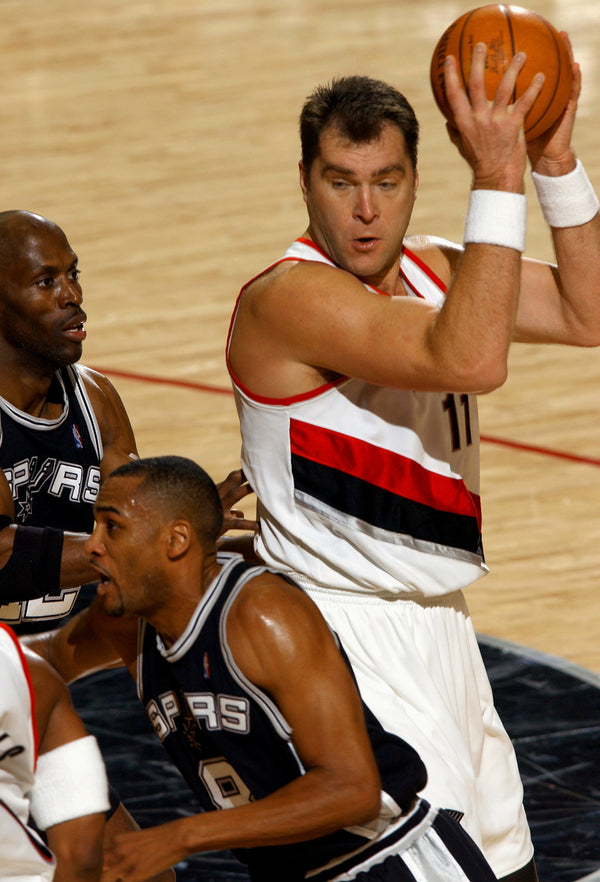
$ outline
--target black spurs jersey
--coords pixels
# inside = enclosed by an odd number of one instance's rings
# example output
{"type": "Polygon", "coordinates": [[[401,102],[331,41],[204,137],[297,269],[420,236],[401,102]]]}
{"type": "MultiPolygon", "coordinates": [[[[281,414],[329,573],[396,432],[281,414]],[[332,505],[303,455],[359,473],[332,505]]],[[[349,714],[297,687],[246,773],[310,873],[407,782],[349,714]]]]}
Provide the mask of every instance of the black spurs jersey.
{"type": "MultiPolygon", "coordinates": [[[[233,602],[250,579],[267,569],[247,564],[239,555],[220,554],[218,559],[223,569],[205,594],[182,636],[167,650],[159,634],[149,624],[141,624],[136,687],[156,733],[204,810],[227,809],[265,797],[305,772],[295,750],[290,727],[269,695],[246,679],[236,665],[227,643],[226,619],[233,602]]],[[[351,828],[297,845],[250,849],[236,855],[249,866],[253,881],[304,879],[307,872],[337,861],[357,849],[370,848],[412,803],[426,781],[425,768],[416,752],[399,738],[384,731],[365,706],[366,721],[382,779],[382,814],[369,827],[351,828]]],[[[337,873],[333,871],[318,878],[329,878],[337,873]]]]}
{"type": "MultiPolygon", "coordinates": [[[[0,465],[10,486],[15,508],[15,520],[19,525],[52,527],[75,532],[91,532],[93,528],[93,507],[100,485],[100,463],[103,453],[100,431],[78,367],[68,365],[55,373],[49,392],[49,399],[63,404],[62,414],[55,420],[37,418],[21,411],[0,396],[0,465]]],[[[71,611],[80,589],[72,588],[38,599],[0,605],[0,619],[11,624],[28,621],[46,621],[64,617],[71,611]]]]}

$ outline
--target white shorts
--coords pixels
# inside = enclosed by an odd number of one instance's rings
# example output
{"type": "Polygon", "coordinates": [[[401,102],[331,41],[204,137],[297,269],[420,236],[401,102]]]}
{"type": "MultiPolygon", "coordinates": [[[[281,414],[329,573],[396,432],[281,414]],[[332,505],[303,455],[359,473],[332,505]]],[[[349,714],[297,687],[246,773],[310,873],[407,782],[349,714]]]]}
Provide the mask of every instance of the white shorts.
{"type": "Polygon", "coordinates": [[[523,790],[514,749],[493,705],[492,691],[462,591],[436,598],[397,598],[391,599],[334,591],[296,577],[339,637],[352,664],[362,697],[386,730],[397,734],[417,750],[428,770],[428,783],[421,795],[433,805],[446,809],[458,809],[464,813],[462,824],[482,850],[497,876],[502,877],[526,865],[533,857],[533,847],[523,805],[523,790]]]}

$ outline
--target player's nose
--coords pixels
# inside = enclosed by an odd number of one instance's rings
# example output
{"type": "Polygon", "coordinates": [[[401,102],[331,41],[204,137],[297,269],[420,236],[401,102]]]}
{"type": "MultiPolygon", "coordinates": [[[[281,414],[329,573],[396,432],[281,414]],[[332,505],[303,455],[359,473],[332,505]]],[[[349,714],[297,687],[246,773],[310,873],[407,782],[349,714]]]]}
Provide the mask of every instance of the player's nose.
{"type": "Polygon", "coordinates": [[[356,199],[354,211],[354,216],[364,221],[369,222],[376,218],[378,214],[376,199],[370,187],[358,187],[356,193],[356,199]]]}
{"type": "Polygon", "coordinates": [[[80,285],[74,280],[68,278],[63,280],[58,289],[58,303],[63,308],[72,305],[80,306],[83,301],[83,294],[80,285]]]}

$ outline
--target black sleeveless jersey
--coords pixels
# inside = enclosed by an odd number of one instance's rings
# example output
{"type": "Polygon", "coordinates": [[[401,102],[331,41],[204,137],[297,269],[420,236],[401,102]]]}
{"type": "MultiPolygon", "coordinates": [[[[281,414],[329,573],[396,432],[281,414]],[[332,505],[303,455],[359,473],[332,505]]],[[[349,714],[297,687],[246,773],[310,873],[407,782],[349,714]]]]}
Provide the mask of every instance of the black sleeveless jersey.
{"type": "MultiPolygon", "coordinates": [[[[227,642],[226,621],[231,605],[247,582],[267,568],[249,565],[237,554],[219,554],[218,561],[224,568],[205,594],[181,637],[167,650],[159,634],[148,624],[141,624],[137,679],[138,695],[145,706],[155,732],[204,810],[227,809],[265,797],[305,772],[293,745],[291,728],[269,695],[245,678],[234,661],[227,642]]],[[[411,805],[426,781],[425,769],[416,752],[399,738],[384,731],[370,711],[364,707],[367,726],[382,778],[382,816],[366,828],[352,828],[296,845],[252,849],[235,852],[249,867],[253,881],[305,879],[305,872],[323,866],[371,842],[411,805]]]]}
{"type": "MultiPolygon", "coordinates": [[[[67,531],[91,532],[93,528],[93,507],[100,485],[100,463],[103,451],[99,427],[77,366],[66,366],[55,373],[49,392],[49,399],[63,404],[62,414],[55,420],[37,418],[21,411],[0,396],[0,463],[10,487],[15,507],[15,522],[29,526],[50,526],[67,531]]],[[[80,588],[73,588],[39,599],[0,605],[0,619],[12,625],[27,621],[47,621],[64,617],[71,611],[80,588]]]]}

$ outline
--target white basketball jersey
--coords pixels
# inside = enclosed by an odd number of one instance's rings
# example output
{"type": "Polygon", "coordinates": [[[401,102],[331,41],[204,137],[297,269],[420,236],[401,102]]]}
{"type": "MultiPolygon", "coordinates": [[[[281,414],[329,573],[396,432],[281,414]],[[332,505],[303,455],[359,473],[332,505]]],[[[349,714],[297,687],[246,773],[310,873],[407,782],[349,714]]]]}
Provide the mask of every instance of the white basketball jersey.
{"type": "Polygon", "coordinates": [[[27,665],[15,635],[8,627],[0,623],[0,879],[9,882],[48,882],[54,877],[55,858],[36,833],[27,824],[29,813],[29,795],[33,785],[37,753],[37,735],[34,712],[34,699],[27,665]]]}
{"type": "MultiPolygon", "coordinates": [[[[256,540],[256,551],[268,565],[298,575],[331,588],[381,594],[416,593],[433,596],[457,590],[486,573],[481,542],[481,511],[479,493],[479,435],[476,400],[473,396],[386,388],[345,376],[308,393],[285,399],[263,399],[244,387],[230,370],[242,432],[242,467],[259,500],[260,531],[256,540]]],[[[440,305],[445,293],[443,284],[416,256],[405,248],[399,268],[408,296],[417,296],[440,305]]],[[[308,240],[297,240],[282,259],[333,262],[308,240]]]]}

